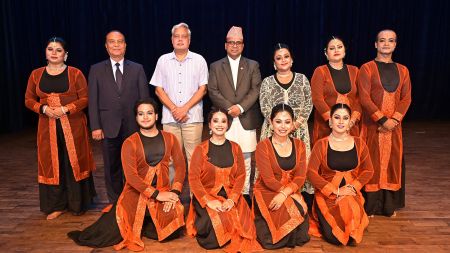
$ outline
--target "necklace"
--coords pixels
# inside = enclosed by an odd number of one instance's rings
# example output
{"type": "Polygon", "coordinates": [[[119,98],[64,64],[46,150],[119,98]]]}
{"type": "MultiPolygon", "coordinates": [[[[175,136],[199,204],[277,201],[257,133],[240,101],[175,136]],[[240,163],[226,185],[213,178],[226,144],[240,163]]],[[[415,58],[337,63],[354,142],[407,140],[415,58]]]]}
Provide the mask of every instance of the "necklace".
{"type": "Polygon", "coordinates": [[[276,141],[273,137],[272,139],[272,143],[279,146],[283,148],[286,144],[290,143],[290,139],[288,137],[287,140],[283,142],[280,142],[276,141]]]}
{"type": "Polygon", "coordinates": [[[223,138],[225,139],[219,141],[215,140],[212,138],[210,138],[211,143],[213,143],[215,145],[219,146],[224,144],[226,140],[226,138],[223,138]]]}
{"type": "Polygon", "coordinates": [[[341,66],[339,63],[339,66],[337,66],[333,65],[330,61],[329,64],[333,69],[338,70],[342,70],[344,66],[343,62],[341,66]]]}
{"type": "Polygon", "coordinates": [[[49,65],[47,65],[47,68],[50,70],[61,70],[65,68],[67,66],[64,64],[61,65],[63,66],[56,67],[49,65]]]}
{"type": "Polygon", "coordinates": [[[333,133],[331,133],[330,136],[333,140],[340,142],[346,141],[348,138],[348,136],[342,137],[344,138],[339,138],[333,135],[333,133]]]}
{"type": "Polygon", "coordinates": [[[284,77],[288,77],[292,74],[291,70],[289,73],[285,74],[280,74],[278,71],[277,74],[278,76],[284,78],[284,77]]]}

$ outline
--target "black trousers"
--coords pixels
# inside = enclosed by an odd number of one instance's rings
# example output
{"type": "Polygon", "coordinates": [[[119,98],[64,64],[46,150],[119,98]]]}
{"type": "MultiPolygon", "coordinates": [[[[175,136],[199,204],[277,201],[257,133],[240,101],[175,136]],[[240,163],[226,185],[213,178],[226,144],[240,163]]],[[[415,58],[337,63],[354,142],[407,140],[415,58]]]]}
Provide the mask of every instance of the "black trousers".
{"type": "Polygon", "coordinates": [[[115,138],[109,138],[105,137],[102,141],[102,148],[104,165],[105,187],[106,185],[107,195],[110,203],[115,203],[120,195],[123,189],[124,185],[124,177],[121,159],[121,148],[124,141],[129,135],[124,130],[122,126],[118,134],[115,138]]]}

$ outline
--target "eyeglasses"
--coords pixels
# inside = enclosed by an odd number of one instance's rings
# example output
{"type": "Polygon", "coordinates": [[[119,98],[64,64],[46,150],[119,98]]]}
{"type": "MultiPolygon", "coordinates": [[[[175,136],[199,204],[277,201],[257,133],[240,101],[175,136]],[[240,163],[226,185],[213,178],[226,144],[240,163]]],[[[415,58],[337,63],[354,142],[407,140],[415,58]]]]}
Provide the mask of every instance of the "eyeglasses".
{"type": "Polygon", "coordinates": [[[226,43],[231,46],[239,46],[243,45],[243,42],[241,41],[227,41],[226,43]]]}
{"type": "Polygon", "coordinates": [[[185,34],[179,35],[181,34],[176,34],[171,36],[175,39],[188,39],[189,37],[189,35],[185,34]]]}
{"type": "Polygon", "coordinates": [[[115,43],[120,44],[124,44],[125,42],[125,40],[121,39],[117,40],[111,39],[106,41],[108,42],[106,43],[111,44],[117,44],[115,43]]]}

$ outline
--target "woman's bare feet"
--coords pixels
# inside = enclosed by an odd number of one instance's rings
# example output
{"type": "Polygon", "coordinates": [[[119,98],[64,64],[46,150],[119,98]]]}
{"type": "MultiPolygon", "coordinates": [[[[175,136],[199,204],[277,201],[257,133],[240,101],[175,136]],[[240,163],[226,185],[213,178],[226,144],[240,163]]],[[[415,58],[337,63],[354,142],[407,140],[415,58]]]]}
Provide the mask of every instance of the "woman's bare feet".
{"type": "Polygon", "coordinates": [[[56,211],[51,213],[47,216],[46,220],[47,218],[47,220],[51,220],[55,219],[64,213],[66,211],[56,211]]]}

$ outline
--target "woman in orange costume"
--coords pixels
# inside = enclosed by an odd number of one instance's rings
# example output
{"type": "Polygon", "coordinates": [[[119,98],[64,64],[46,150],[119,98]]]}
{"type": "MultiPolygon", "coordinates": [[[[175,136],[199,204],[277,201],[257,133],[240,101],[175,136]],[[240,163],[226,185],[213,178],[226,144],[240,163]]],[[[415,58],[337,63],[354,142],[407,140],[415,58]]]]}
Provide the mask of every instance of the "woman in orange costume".
{"type": "Polygon", "coordinates": [[[354,136],[359,136],[359,123],[361,116],[361,106],[359,102],[357,87],[356,82],[358,72],[358,68],[355,66],[344,64],[343,60],[346,52],[346,48],[342,39],[333,36],[327,43],[324,52],[328,60],[328,64],[317,67],[314,72],[311,81],[312,99],[315,109],[313,132],[313,143],[329,135],[331,131],[327,123],[330,118],[330,110],[332,106],[338,103],[345,103],[352,109],[352,113],[350,121],[350,133],[354,136]]]}
{"type": "Polygon", "coordinates": [[[174,135],[157,129],[156,124],[158,108],[156,102],[151,99],[144,99],[137,102],[135,109],[137,122],[140,127],[140,131],[135,133],[126,139],[122,147],[122,161],[126,182],[123,190],[117,202],[108,213],[103,214],[94,224],[82,231],[72,231],[67,235],[79,245],[94,247],[105,247],[114,245],[114,249],[119,250],[125,248],[134,251],[144,250],[144,245],[140,235],[159,241],[172,239],[179,236],[181,228],[184,224],[184,209],[178,197],[181,192],[186,169],[181,148],[174,135]],[[175,169],[174,183],[170,186],[169,177],[169,170],[168,166],[172,157],[175,169]]]}
{"type": "Polygon", "coordinates": [[[256,159],[256,165],[259,170],[260,175],[254,187],[254,198],[253,207],[255,218],[255,223],[258,240],[265,249],[276,249],[286,247],[294,248],[296,246],[300,246],[309,241],[308,229],[309,227],[307,211],[307,206],[299,190],[301,189],[305,181],[306,173],[306,154],[305,145],[301,140],[294,138],[290,138],[289,135],[294,128],[294,112],[290,106],[283,104],[277,104],[272,110],[270,117],[270,123],[272,126],[273,132],[272,136],[261,141],[257,146],[255,155],[256,159]]]}
{"type": "Polygon", "coordinates": [[[383,30],[378,33],[375,44],[377,51],[377,56],[374,60],[362,65],[358,77],[358,81],[360,100],[364,111],[363,126],[360,134],[365,139],[369,149],[374,168],[374,175],[370,182],[365,186],[366,212],[370,215],[396,216],[394,211],[405,206],[405,170],[403,156],[402,121],[411,103],[411,83],[408,69],[403,65],[393,62],[392,55],[395,49],[397,37],[395,32],[391,30],[383,30]]]}
{"type": "Polygon", "coordinates": [[[313,207],[310,231],[312,235],[321,236],[327,241],[336,245],[354,245],[361,242],[364,230],[368,225],[369,221],[364,209],[364,199],[360,191],[363,186],[369,181],[373,174],[373,169],[368,148],[362,138],[351,136],[348,132],[351,119],[351,110],[347,104],[337,104],[330,109],[331,116],[329,124],[332,130],[330,135],[316,142],[308,165],[308,177],[316,189],[315,196],[315,203],[313,207]]]}
{"type": "Polygon", "coordinates": [[[189,173],[189,182],[193,196],[187,223],[187,231],[189,235],[196,236],[197,241],[204,249],[213,249],[221,247],[228,252],[249,252],[263,250],[256,240],[256,234],[251,211],[241,193],[245,179],[245,168],[242,151],[239,145],[224,138],[229,125],[229,120],[226,110],[218,109],[212,109],[208,117],[209,127],[212,135],[209,140],[203,142],[196,147],[192,157],[189,173]]]}
{"type": "Polygon", "coordinates": [[[88,102],[86,79],[80,70],[66,65],[67,55],[66,43],[62,38],[54,37],[47,42],[46,53],[48,65],[34,70],[29,78],[25,96],[25,106],[39,115],[37,138],[38,174],[40,205],[41,211],[47,214],[47,220],[56,218],[67,210],[76,215],[83,214],[89,207],[96,193],[91,173],[95,168],[86,125],[86,116],[83,111],[88,102]]]}

